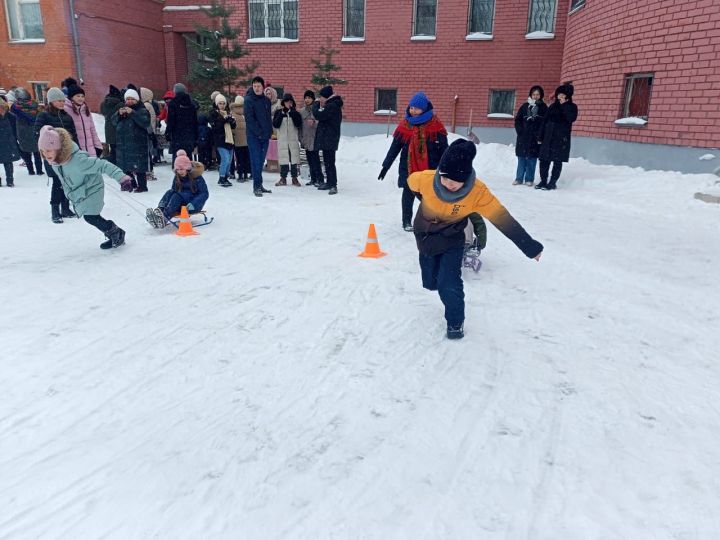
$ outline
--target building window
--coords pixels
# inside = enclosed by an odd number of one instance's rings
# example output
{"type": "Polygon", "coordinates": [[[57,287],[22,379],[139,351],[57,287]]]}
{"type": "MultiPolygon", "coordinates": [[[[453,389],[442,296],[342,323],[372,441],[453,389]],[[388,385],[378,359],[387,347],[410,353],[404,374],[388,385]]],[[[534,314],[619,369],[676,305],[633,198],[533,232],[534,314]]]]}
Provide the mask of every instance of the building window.
{"type": "Polygon", "coordinates": [[[39,0],[5,0],[6,11],[11,41],[44,39],[43,26],[39,0]]]}
{"type": "Polygon", "coordinates": [[[397,108],[397,89],[377,88],[375,90],[375,114],[396,114],[397,108]]]}
{"type": "Polygon", "coordinates": [[[621,118],[637,118],[647,121],[648,117],[652,86],[653,82],[653,74],[634,74],[626,76],[625,83],[624,101],[621,113],[621,118]]]}
{"type": "Polygon", "coordinates": [[[298,0],[249,0],[250,39],[275,38],[298,40],[298,0]]]}
{"type": "Polygon", "coordinates": [[[350,38],[364,38],[365,34],[364,30],[365,24],[365,0],[345,0],[344,11],[344,33],[343,37],[350,38]]]}
{"type": "Polygon", "coordinates": [[[507,116],[514,117],[515,90],[491,90],[489,109],[489,114],[492,115],[503,118],[507,116]]]}
{"type": "Polygon", "coordinates": [[[493,30],[494,10],[495,0],[470,0],[470,9],[468,29],[468,34],[473,34],[478,33],[491,35],[493,30]]]}
{"type": "Polygon", "coordinates": [[[528,33],[540,32],[550,34],[554,34],[556,8],[557,0],[530,0],[529,18],[528,27],[528,33]]]}
{"type": "Polygon", "coordinates": [[[182,35],[186,41],[187,48],[188,70],[196,61],[211,63],[215,61],[207,55],[208,50],[213,44],[212,39],[207,36],[202,36],[196,33],[187,33],[182,35]]]}
{"type": "Polygon", "coordinates": [[[34,99],[39,103],[44,103],[49,82],[30,81],[31,87],[34,95],[34,99]]]}
{"type": "Polygon", "coordinates": [[[570,10],[571,12],[585,5],[586,1],[587,0],[571,0],[570,5],[570,10]]]}
{"type": "Polygon", "coordinates": [[[436,30],[437,4],[437,0],[415,0],[414,7],[413,36],[435,36],[436,30]]]}

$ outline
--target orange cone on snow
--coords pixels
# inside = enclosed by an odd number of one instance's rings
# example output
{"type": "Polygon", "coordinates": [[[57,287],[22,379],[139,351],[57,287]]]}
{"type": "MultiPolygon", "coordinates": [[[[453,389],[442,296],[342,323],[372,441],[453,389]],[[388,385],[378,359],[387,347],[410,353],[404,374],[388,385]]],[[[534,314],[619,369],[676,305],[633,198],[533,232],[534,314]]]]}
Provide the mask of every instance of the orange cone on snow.
{"type": "Polygon", "coordinates": [[[365,248],[363,252],[358,255],[359,257],[370,258],[379,258],[388,254],[380,251],[380,248],[374,224],[370,224],[368,232],[368,236],[365,248]]]}
{"type": "Polygon", "coordinates": [[[175,234],[178,236],[191,236],[199,234],[193,228],[189,213],[186,206],[182,206],[179,221],[179,226],[177,231],[175,234]]]}

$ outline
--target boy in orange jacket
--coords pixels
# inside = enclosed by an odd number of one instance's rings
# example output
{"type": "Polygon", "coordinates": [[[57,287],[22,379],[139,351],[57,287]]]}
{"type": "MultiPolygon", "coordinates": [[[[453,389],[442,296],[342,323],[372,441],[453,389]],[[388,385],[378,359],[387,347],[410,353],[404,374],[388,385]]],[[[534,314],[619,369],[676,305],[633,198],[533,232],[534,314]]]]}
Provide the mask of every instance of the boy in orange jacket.
{"type": "Polygon", "coordinates": [[[476,212],[486,218],[518,247],[527,257],[539,260],[544,247],[532,238],[476,176],[472,163],[477,148],[471,141],[457,140],[442,154],[437,170],[428,170],[411,174],[408,179],[409,188],[422,200],[414,222],[414,232],[418,248],[423,287],[429,290],[437,290],[444,305],[448,339],[461,339],[464,335],[464,295],[461,268],[465,239],[464,231],[469,215],[476,212]]]}

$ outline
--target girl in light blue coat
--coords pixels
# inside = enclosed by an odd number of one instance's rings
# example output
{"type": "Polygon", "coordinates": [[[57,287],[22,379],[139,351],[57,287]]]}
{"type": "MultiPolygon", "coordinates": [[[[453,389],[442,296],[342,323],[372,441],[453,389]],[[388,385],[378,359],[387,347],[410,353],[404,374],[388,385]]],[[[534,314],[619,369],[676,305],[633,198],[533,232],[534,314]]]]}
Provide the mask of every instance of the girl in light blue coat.
{"type": "Polygon", "coordinates": [[[132,187],[132,179],[119,168],[107,161],[90,156],[80,149],[66,130],[45,125],[40,131],[38,146],[43,156],[52,166],[59,178],[65,195],[72,203],[76,214],[103,232],[108,240],[99,246],[103,249],[116,248],[124,243],[125,232],[113,222],[105,219],[100,214],[104,205],[104,185],[103,174],[107,174],[120,183],[122,191],[130,191],[132,187]]]}

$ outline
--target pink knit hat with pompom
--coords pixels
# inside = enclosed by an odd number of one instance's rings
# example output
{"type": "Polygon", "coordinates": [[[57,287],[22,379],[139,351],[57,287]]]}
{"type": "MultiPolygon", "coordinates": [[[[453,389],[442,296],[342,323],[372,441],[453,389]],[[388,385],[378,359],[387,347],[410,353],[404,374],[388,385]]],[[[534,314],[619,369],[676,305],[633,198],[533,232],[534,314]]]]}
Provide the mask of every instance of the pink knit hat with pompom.
{"type": "Polygon", "coordinates": [[[174,170],[192,170],[192,165],[191,160],[188,158],[187,153],[183,150],[178,150],[174,164],[174,170]]]}
{"type": "Polygon", "coordinates": [[[38,148],[41,150],[60,150],[61,146],[60,135],[52,126],[46,125],[40,131],[38,142],[38,148]]]}

